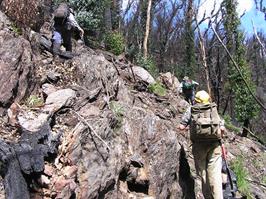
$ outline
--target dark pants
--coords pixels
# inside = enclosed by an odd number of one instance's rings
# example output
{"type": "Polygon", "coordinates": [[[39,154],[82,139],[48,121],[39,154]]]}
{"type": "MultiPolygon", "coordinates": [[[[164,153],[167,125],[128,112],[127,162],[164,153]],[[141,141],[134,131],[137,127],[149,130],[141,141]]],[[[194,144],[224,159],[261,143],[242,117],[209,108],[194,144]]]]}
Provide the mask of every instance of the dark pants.
{"type": "Polygon", "coordinates": [[[71,38],[72,34],[71,30],[66,30],[68,29],[60,28],[62,29],[58,29],[54,30],[53,35],[53,39],[52,37],[53,43],[53,50],[58,51],[56,50],[60,50],[60,46],[63,45],[66,49],[66,51],[68,51],[72,52],[72,47],[71,38]]]}
{"type": "Polygon", "coordinates": [[[195,103],[195,91],[193,90],[184,90],[183,93],[186,101],[192,105],[196,104],[195,103]]]}

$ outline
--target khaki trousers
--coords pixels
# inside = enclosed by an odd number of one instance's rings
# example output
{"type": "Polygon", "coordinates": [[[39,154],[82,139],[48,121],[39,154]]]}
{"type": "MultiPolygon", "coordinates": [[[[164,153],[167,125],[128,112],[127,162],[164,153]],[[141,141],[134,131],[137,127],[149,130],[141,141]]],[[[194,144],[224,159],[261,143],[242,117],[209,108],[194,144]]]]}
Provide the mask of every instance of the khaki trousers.
{"type": "Polygon", "coordinates": [[[223,199],[222,182],[222,173],[221,175],[222,163],[221,148],[219,142],[212,143],[198,142],[197,143],[193,143],[192,147],[192,151],[194,158],[196,171],[201,180],[201,188],[205,199],[223,199]]]}

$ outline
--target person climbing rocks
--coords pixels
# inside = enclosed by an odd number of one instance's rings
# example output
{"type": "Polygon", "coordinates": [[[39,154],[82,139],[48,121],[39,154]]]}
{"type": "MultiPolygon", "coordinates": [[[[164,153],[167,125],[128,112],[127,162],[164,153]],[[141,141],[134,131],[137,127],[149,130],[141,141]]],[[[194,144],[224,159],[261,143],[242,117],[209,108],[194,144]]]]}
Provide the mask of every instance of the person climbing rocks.
{"type": "Polygon", "coordinates": [[[194,157],[196,172],[200,179],[202,192],[205,198],[206,199],[223,199],[222,180],[222,176],[221,172],[222,168],[222,151],[220,145],[220,141],[222,137],[223,132],[225,131],[224,122],[218,115],[217,106],[215,103],[210,103],[210,95],[205,91],[203,90],[196,93],[195,98],[195,105],[189,107],[183,115],[179,127],[180,130],[184,130],[189,124],[190,134],[190,138],[192,142],[192,152],[194,157]]]}
{"type": "Polygon", "coordinates": [[[195,101],[195,92],[196,88],[199,84],[199,83],[193,80],[192,80],[187,76],[185,76],[180,84],[178,88],[178,92],[181,94],[182,92],[184,96],[186,101],[192,105],[194,105],[195,101]]]}
{"type": "Polygon", "coordinates": [[[83,38],[84,32],[84,31],[79,25],[75,19],[73,10],[65,3],[60,3],[58,7],[55,10],[53,14],[54,23],[52,41],[52,48],[53,54],[60,54],[61,52],[60,48],[61,48],[62,43],[66,50],[67,51],[72,52],[72,44],[71,40],[72,34],[74,30],[78,30],[80,34],[80,37],[83,38]]]}

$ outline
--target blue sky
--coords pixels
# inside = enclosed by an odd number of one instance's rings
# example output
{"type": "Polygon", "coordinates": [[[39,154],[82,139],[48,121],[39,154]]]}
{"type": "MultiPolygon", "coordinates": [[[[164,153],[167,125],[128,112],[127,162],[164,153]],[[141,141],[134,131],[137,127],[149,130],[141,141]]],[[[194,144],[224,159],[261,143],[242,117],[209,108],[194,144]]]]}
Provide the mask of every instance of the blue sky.
{"type": "MultiPolygon", "coordinates": [[[[257,32],[262,31],[265,33],[266,33],[266,21],[263,13],[256,10],[255,5],[241,18],[241,21],[243,29],[248,33],[246,34],[250,34],[254,33],[252,22],[253,21],[255,27],[257,32]]],[[[266,5],[266,0],[265,3],[266,5]]]]}
{"type": "MultiPolygon", "coordinates": [[[[266,33],[266,21],[264,18],[264,14],[259,11],[256,10],[255,0],[238,0],[237,13],[238,11],[239,16],[243,16],[241,18],[241,25],[245,33],[249,34],[250,35],[254,33],[252,22],[253,21],[256,31],[262,31],[266,33]],[[245,12],[244,16],[241,15],[245,12]]],[[[201,0],[198,17],[201,18],[206,11],[206,15],[209,15],[210,13],[213,9],[214,2],[216,2],[216,10],[218,10],[220,3],[224,0],[201,0]]],[[[264,6],[266,6],[266,1],[264,1],[264,6]]]]}
{"type": "MultiPolygon", "coordinates": [[[[255,1],[253,0],[238,0],[238,5],[237,10],[239,14],[239,16],[243,14],[245,11],[245,15],[241,17],[241,25],[245,33],[249,34],[247,35],[252,35],[254,32],[252,22],[253,21],[255,27],[257,32],[262,31],[266,34],[266,21],[264,18],[264,14],[256,10],[255,1]]],[[[216,2],[216,9],[218,9],[220,4],[223,0],[200,0],[200,4],[199,12],[198,16],[200,20],[203,15],[205,11],[208,16],[213,8],[214,2],[216,2]]],[[[123,9],[126,7],[129,1],[137,2],[139,0],[123,0],[123,9]]],[[[266,1],[264,1],[264,5],[266,8],[266,1]]],[[[199,0],[195,0],[195,2],[198,2],[199,0]]]]}

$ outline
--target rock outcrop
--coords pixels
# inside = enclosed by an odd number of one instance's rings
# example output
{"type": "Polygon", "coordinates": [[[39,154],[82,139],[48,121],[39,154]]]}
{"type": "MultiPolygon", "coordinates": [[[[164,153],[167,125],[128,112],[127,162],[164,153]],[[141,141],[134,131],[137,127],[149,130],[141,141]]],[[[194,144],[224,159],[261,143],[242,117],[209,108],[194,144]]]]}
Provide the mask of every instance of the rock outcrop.
{"type": "Polygon", "coordinates": [[[0,114],[2,115],[7,108],[15,101],[20,101],[32,91],[35,85],[33,77],[34,75],[34,64],[32,61],[32,54],[30,42],[25,39],[21,36],[15,36],[16,34],[10,30],[10,23],[6,16],[0,11],[0,22],[1,26],[0,33],[0,44],[1,42],[0,51],[0,88],[0,114]]]}
{"type": "Polygon", "coordinates": [[[49,86],[45,78],[35,79],[39,88],[43,88],[44,105],[34,111],[20,105],[20,110],[17,116],[17,125],[21,133],[15,141],[10,141],[11,145],[2,139],[3,153],[0,160],[6,165],[8,172],[3,172],[4,182],[7,198],[15,198],[21,193],[26,199],[34,195],[49,198],[69,198],[73,197],[82,198],[179,198],[186,194],[191,194],[187,184],[185,189],[185,178],[180,178],[180,159],[185,157],[181,156],[181,146],[176,138],[177,111],[179,101],[177,97],[170,94],[164,97],[160,97],[151,93],[143,92],[134,89],[134,85],[139,81],[149,81],[142,74],[150,75],[143,69],[141,74],[136,75],[123,63],[117,61],[117,65],[106,60],[103,54],[94,52],[86,47],[78,46],[78,51],[82,53],[73,59],[68,61],[61,60],[61,62],[48,61],[50,54],[39,55],[35,53],[33,62],[30,42],[6,29],[1,32],[0,36],[4,47],[1,52],[1,67],[2,77],[13,77],[8,79],[3,79],[2,96],[2,109],[7,109],[12,103],[25,97],[32,88],[34,75],[41,76],[55,72],[59,73],[61,78],[54,86],[49,86]],[[36,192],[23,193],[27,191],[27,185],[36,192]],[[58,154],[55,147],[59,143],[58,154]],[[61,136],[61,142],[55,142],[61,136]],[[14,151],[9,156],[8,151],[14,151]],[[43,160],[47,160],[46,167],[43,160]],[[18,181],[12,176],[17,176],[18,181]],[[37,62],[38,68],[34,67],[37,62]]]}
{"type": "MultiPolygon", "coordinates": [[[[31,51],[31,46],[28,41],[13,33],[5,24],[0,31],[0,40],[7,49],[0,47],[1,86],[1,104],[3,114],[10,107],[8,112],[14,125],[1,120],[0,159],[0,167],[2,179],[5,190],[0,186],[1,195],[6,195],[6,198],[78,198],[82,199],[105,198],[144,198],[148,199],[167,198],[200,198],[200,191],[196,190],[196,174],[190,151],[190,143],[188,135],[180,132],[177,128],[181,114],[187,104],[175,91],[179,82],[169,74],[162,75],[162,81],[168,89],[165,96],[158,96],[146,89],[148,83],[153,83],[154,79],[143,68],[138,76],[132,68],[139,68],[104,52],[94,50],[76,43],[74,50],[80,54],[70,60],[56,59],[48,52],[31,51]],[[26,102],[21,100],[29,95],[35,85],[35,95],[42,97],[43,104],[34,107],[29,107],[26,102]]],[[[32,45],[37,44],[41,36],[36,33],[35,41],[30,41],[32,45]]],[[[260,197],[266,196],[262,187],[256,194],[260,197]]],[[[260,146],[254,149],[260,154],[264,152],[260,146]]]]}

